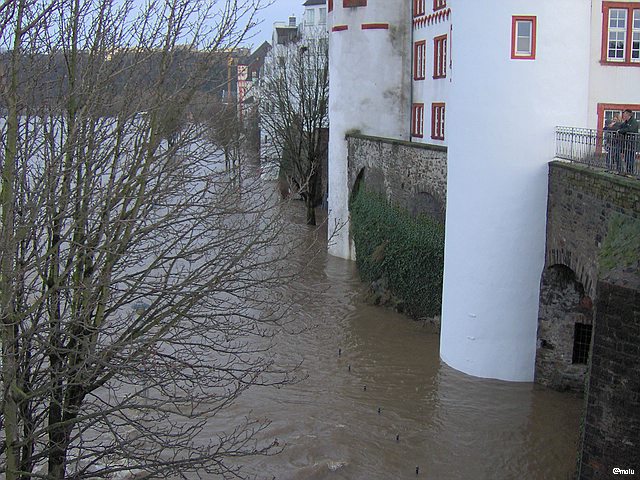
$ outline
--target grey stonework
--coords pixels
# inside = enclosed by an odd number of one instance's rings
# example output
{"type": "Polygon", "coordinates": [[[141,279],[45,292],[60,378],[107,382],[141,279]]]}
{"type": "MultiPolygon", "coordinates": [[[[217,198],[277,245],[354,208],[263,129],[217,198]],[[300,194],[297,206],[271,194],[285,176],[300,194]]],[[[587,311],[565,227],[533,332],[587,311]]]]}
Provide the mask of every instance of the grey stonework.
{"type": "Polygon", "coordinates": [[[580,391],[584,367],[573,365],[569,354],[573,347],[573,330],[576,323],[591,323],[590,302],[596,298],[596,280],[598,276],[598,256],[611,219],[617,212],[636,218],[640,216],[640,184],[637,180],[618,176],[568,162],[553,161],[549,165],[549,183],[545,264],[541,285],[535,378],[537,382],[562,390],[567,389],[580,391]],[[558,265],[567,266],[575,275],[575,280],[585,292],[572,291],[551,285],[550,268],[558,265]]]}
{"type": "Polygon", "coordinates": [[[549,164],[549,180],[545,268],[558,264],[566,265],[574,271],[579,282],[583,284],[587,295],[595,299],[595,280],[598,272],[597,257],[607,232],[607,228],[613,214],[617,212],[636,218],[640,217],[640,183],[635,179],[618,176],[576,164],[560,161],[554,161],[549,164]]]}
{"type": "Polygon", "coordinates": [[[365,181],[367,188],[382,194],[392,203],[404,208],[413,214],[426,214],[444,223],[446,198],[447,151],[446,147],[355,134],[351,134],[347,136],[348,146],[348,185],[352,192],[358,176],[365,181]]]}
{"type": "Polygon", "coordinates": [[[583,480],[618,478],[636,478],[640,473],[640,282],[638,270],[629,274],[613,275],[598,282],[592,358],[587,389],[587,398],[578,479],[583,480]],[[634,474],[616,475],[613,469],[634,470],[634,474]]]}
{"type": "Polygon", "coordinates": [[[593,316],[591,301],[585,294],[583,286],[575,280],[575,274],[567,267],[556,265],[544,271],[541,287],[539,312],[536,363],[535,372],[536,382],[560,390],[583,391],[587,368],[587,363],[574,363],[573,358],[575,324],[592,325],[593,316]]]}

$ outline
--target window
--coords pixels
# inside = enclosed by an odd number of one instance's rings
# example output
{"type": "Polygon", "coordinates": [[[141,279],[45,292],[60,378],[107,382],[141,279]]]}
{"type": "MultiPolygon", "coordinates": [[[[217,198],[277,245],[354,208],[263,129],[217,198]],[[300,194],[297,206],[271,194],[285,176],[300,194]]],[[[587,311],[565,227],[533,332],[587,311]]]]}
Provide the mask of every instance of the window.
{"type": "Polygon", "coordinates": [[[332,12],[333,10],[333,0],[328,0],[328,12],[332,12]]]}
{"type": "Polygon", "coordinates": [[[367,6],[367,0],[343,0],[343,7],[352,7],[367,6]]]}
{"type": "Polygon", "coordinates": [[[572,364],[586,364],[588,363],[592,332],[592,325],[589,324],[575,323],[574,328],[574,340],[572,360],[572,364]]]}
{"type": "Polygon", "coordinates": [[[598,121],[597,128],[599,132],[602,132],[604,126],[612,120],[614,115],[621,117],[623,111],[628,109],[632,111],[636,120],[640,121],[640,104],[611,104],[599,103],[597,106],[597,113],[598,121]]]}
{"type": "Polygon", "coordinates": [[[431,139],[444,140],[445,126],[445,103],[433,103],[432,108],[431,139]]]}
{"type": "Polygon", "coordinates": [[[426,73],[426,41],[419,41],[414,44],[414,80],[421,80],[425,79],[426,73]]]}
{"type": "Polygon", "coordinates": [[[327,12],[326,8],[320,8],[319,11],[319,18],[318,22],[320,25],[324,25],[326,24],[327,12]]]}
{"type": "Polygon", "coordinates": [[[603,24],[601,61],[605,64],[640,66],[640,2],[623,3],[619,2],[603,2],[603,24]]]}
{"type": "Polygon", "coordinates": [[[412,105],[412,108],[411,137],[423,137],[424,123],[424,104],[420,103],[416,103],[412,105]]]}
{"type": "Polygon", "coordinates": [[[511,59],[535,59],[536,53],[536,17],[532,16],[513,16],[512,20],[511,59]]]}
{"type": "Polygon", "coordinates": [[[442,36],[436,37],[434,39],[434,59],[433,78],[446,78],[446,65],[447,43],[447,34],[442,36]]]}
{"type": "MultiPolygon", "coordinates": [[[[604,117],[603,126],[609,124],[613,119],[613,117],[617,115],[620,119],[622,116],[623,109],[605,109],[604,112],[604,117]]],[[[640,110],[637,110],[632,112],[636,120],[640,122],[640,110]]]]}
{"type": "Polygon", "coordinates": [[[635,9],[633,12],[632,35],[632,41],[631,58],[632,62],[636,62],[640,61],[640,9],[635,9]]]}
{"type": "Polygon", "coordinates": [[[420,16],[425,14],[425,0],[413,0],[413,16],[416,17],[420,16]]]}
{"type": "Polygon", "coordinates": [[[446,0],[434,0],[433,3],[433,11],[438,10],[446,7],[446,0]]]}
{"type": "Polygon", "coordinates": [[[315,19],[315,10],[313,9],[307,9],[306,11],[305,20],[305,24],[310,26],[314,25],[315,19]]]}

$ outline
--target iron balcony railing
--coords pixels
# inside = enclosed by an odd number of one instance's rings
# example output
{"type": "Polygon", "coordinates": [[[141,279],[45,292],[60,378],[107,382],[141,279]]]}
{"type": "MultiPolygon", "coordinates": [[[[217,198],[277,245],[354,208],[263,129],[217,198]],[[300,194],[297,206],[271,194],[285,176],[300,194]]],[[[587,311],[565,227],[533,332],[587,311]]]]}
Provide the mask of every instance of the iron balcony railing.
{"type": "Polygon", "coordinates": [[[591,129],[568,127],[556,127],[556,157],[626,175],[640,176],[640,134],[619,134],[614,131],[600,131],[591,129]]]}

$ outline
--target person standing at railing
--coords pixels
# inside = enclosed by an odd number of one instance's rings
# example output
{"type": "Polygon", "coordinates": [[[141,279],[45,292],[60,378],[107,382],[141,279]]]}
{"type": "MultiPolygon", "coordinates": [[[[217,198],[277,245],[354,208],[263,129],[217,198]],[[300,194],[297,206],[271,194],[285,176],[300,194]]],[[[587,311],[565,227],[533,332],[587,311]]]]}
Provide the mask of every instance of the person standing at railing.
{"type": "Polygon", "coordinates": [[[628,109],[623,112],[622,116],[623,122],[618,130],[618,134],[621,138],[622,146],[622,151],[626,165],[626,171],[629,175],[634,173],[635,155],[638,145],[636,146],[638,134],[638,121],[635,119],[632,111],[628,109]]]}
{"type": "Polygon", "coordinates": [[[618,131],[622,124],[619,114],[615,114],[612,119],[604,128],[604,137],[607,153],[606,161],[608,170],[615,168],[615,170],[620,171],[620,156],[621,148],[618,136],[618,131]]]}

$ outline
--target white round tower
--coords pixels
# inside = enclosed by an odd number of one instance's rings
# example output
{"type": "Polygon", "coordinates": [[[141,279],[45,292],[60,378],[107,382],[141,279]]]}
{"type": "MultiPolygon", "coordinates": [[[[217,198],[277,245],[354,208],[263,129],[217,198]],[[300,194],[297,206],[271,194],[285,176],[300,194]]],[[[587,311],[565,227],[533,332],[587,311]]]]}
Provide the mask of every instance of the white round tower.
{"type": "Polygon", "coordinates": [[[408,140],[409,131],[411,92],[410,74],[411,46],[411,3],[404,0],[335,0],[329,3],[329,38],[330,58],[329,65],[330,87],[329,113],[330,117],[328,188],[330,254],[344,258],[353,258],[349,235],[349,222],[348,201],[349,195],[346,134],[350,132],[408,140]]]}
{"type": "Polygon", "coordinates": [[[583,125],[587,117],[588,100],[590,3],[582,0],[488,0],[449,0],[453,16],[451,41],[452,83],[447,109],[448,173],[444,283],[440,357],[450,366],[472,375],[515,381],[533,381],[539,286],[544,257],[548,162],[553,159],[555,143],[554,128],[558,125],[583,125]]]}

